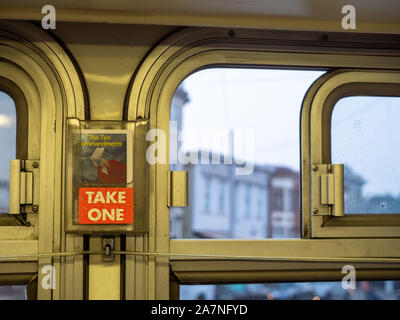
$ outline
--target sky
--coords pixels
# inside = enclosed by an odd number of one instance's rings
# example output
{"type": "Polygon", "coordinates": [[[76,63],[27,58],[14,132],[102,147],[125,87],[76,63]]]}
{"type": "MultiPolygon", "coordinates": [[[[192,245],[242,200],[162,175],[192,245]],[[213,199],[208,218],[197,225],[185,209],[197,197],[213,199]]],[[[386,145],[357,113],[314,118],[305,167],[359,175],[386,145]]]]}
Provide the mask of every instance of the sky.
{"type": "MultiPolygon", "coordinates": [[[[228,133],[232,129],[235,136],[234,153],[235,157],[247,160],[255,159],[255,163],[286,166],[299,171],[299,123],[302,100],[308,89],[316,79],[323,75],[325,71],[317,71],[258,69],[234,69],[219,68],[200,71],[188,77],[182,84],[191,99],[184,108],[183,125],[183,150],[210,149],[217,152],[227,153],[229,144],[228,133]],[[214,137],[220,131],[225,132],[225,146],[218,146],[214,137]],[[249,147],[254,141],[254,148],[249,147]]],[[[400,172],[395,165],[400,161],[400,153],[396,149],[400,129],[397,123],[400,116],[400,98],[366,97],[349,97],[339,101],[332,116],[332,163],[343,163],[362,176],[366,182],[364,186],[364,195],[381,194],[389,193],[395,196],[400,195],[400,172]]]]}
{"type": "MultiPolygon", "coordinates": [[[[9,181],[9,159],[15,159],[16,145],[16,113],[14,101],[6,94],[0,91],[0,181],[9,181]]],[[[7,190],[0,188],[0,212],[5,212],[5,207],[8,207],[8,201],[9,194],[7,190]]]]}

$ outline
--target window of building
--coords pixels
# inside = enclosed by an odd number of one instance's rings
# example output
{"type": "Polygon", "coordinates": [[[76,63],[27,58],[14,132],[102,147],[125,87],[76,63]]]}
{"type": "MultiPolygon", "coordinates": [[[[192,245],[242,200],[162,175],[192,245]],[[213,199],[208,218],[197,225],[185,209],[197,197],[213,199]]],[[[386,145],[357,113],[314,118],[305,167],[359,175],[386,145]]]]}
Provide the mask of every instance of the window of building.
{"type": "Polygon", "coordinates": [[[264,193],[262,189],[260,190],[258,190],[257,199],[257,216],[258,220],[261,220],[265,214],[266,210],[263,205],[263,199],[264,193]]]}
{"type": "Polygon", "coordinates": [[[224,180],[220,180],[219,183],[220,188],[219,189],[219,200],[218,198],[219,211],[218,211],[220,215],[224,215],[225,213],[225,182],[224,180]]]}
{"type": "Polygon", "coordinates": [[[211,207],[211,194],[210,196],[211,188],[211,178],[206,176],[204,178],[204,185],[205,183],[204,192],[203,209],[204,213],[210,213],[211,207]]]}
{"type": "Polygon", "coordinates": [[[281,188],[274,188],[272,191],[272,202],[273,210],[276,211],[283,211],[284,209],[284,190],[281,188]]]}
{"type": "Polygon", "coordinates": [[[252,190],[251,185],[247,185],[245,186],[244,203],[244,215],[246,218],[250,218],[251,216],[251,192],[252,190]]]}
{"type": "MultiPolygon", "coordinates": [[[[170,155],[170,159],[179,159],[177,164],[171,164],[171,170],[187,170],[189,179],[189,206],[184,215],[182,225],[194,229],[187,232],[176,233],[192,237],[211,238],[266,238],[274,227],[269,224],[274,222],[269,209],[261,210],[262,204],[257,204],[257,196],[252,193],[257,189],[249,186],[256,186],[267,199],[271,199],[270,178],[276,172],[299,172],[299,147],[300,143],[299,128],[300,111],[304,96],[311,84],[324,73],[323,71],[299,70],[213,68],[196,72],[184,80],[175,92],[171,107],[171,119],[178,132],[177,137],[170,135],[170,145],[178,145],[177,155],[170,155]],[[210,184],[201,182],[203,174],[225,181],[227,191],[224,200],[218,190],[210,190],[210,184]],[[216,210],[220,211],[225,206],[225,215],[214,215],[206,221],[198,218],[202,211],[216,210]],[[254,227],[249,217],[257,217],[264,215],[260,226],[254,227]],[[211,198],[218,204],[212,204],[211,198]]],[[[284,208],[282,194],[277,207],[284,208]]],[[[300,212],[296,212],[296,219],[299,219],[300,212]]],[[[171,214],[178,208],[170,208],[171,214]]],[[[172,218],[171,225],[175,223],[172,218]]],[[[295,237],[299,235],[297,230],[295,237]]]]}
{"type": "Polygon", "coordinates": [[[400,170],[398,166],[400,159],[400,153],[397,149],[400,135],[400,129],[398,122],[400,115],[400,97],[372,96],[351,96],[339,100],[333,109],[331,135],[332,133],[332,163],[339,163],[344,164],[344,176],[345,214],[393,214],[400,213],[400,170]]]}
{"type": "Polygon", "coordinates": [[[0,92],[0,168],[0,213],[8,213],[9,207],[9,163],[10,159],[15,159],[16,155],[16,111],[14,102],[12,98],[3,92],[0,92]]]}
{"type": "Polygon", "coordinates": [[[299,205],[299,191],[298,186],[295,186],[295,189],[290,190],[288,200],[288,211],[292,212],[296,212],[298,209],[299,205]]]}

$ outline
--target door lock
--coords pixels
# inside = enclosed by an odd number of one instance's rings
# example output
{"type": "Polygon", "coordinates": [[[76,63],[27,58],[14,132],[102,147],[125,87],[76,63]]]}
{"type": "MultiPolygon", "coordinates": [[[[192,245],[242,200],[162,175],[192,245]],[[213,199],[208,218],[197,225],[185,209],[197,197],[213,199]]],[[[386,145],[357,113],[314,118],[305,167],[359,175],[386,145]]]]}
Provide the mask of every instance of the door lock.
{"type": "Polygon", "coordinates": [[[103,257],[103,262],[110,262],[114,261],[114,256],[113,252],[115,248],[114,245],[114,237],[112,236],[106,236],[102,238],[103,257]]]}

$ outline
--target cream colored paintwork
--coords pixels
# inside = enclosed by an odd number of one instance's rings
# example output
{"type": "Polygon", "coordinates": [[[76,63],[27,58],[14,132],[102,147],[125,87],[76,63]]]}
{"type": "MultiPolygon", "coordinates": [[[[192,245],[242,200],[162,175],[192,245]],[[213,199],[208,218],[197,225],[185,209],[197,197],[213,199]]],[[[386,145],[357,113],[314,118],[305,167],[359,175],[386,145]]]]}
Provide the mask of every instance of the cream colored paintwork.
{"type": "Polygon", "coordinates": [[[102,263],[101,258],[96,256],[96,258],[92,259],[91,264],[89,271],[89,300],[120,300],[120,272],[119,263],[115,264],[116,263],[106,264],[102,263]]]}
{"type": "MultiPolygon", "coordinates": [[[[120,257],[116,256],[113,262],[102,262],[102,256],[96,255],[92,255],[89,260],[90,264],[89,269],[89,281],[88,296],[89,300],[117,300],[121,299],[120,293],[121,293],[120,281],[121,277],[120,264],[120,257]]],[[[101,237],[92,237],[90,245],[92,250],[101,251],[102,245],[101,237]]],[[[119,247],[119,239],[117,238],[114,245],[117,250],[119,247]]]]}
{"type": "Polygon", "coordinates": [[[153,26],[120,25],[77,23],[59,23],[54,33],[61,39],[74,56],[84,76],[90,99],[90,108],[91,120],[122,120],[124,101],[128,86],[135,71],[141,60],[152,46],[177,27],[153,26]]]}

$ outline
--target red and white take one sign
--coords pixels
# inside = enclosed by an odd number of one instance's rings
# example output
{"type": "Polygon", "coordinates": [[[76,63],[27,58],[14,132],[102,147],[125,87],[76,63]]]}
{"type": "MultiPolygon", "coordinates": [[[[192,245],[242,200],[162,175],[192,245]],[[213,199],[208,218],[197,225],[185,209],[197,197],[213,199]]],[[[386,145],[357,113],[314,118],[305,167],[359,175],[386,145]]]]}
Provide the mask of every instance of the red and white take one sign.
{"type": "Polygon", "coordinates": [[[79,188],[79,224],[128,224],[133,223],[133,188],[85,188],[79,188]]]}

